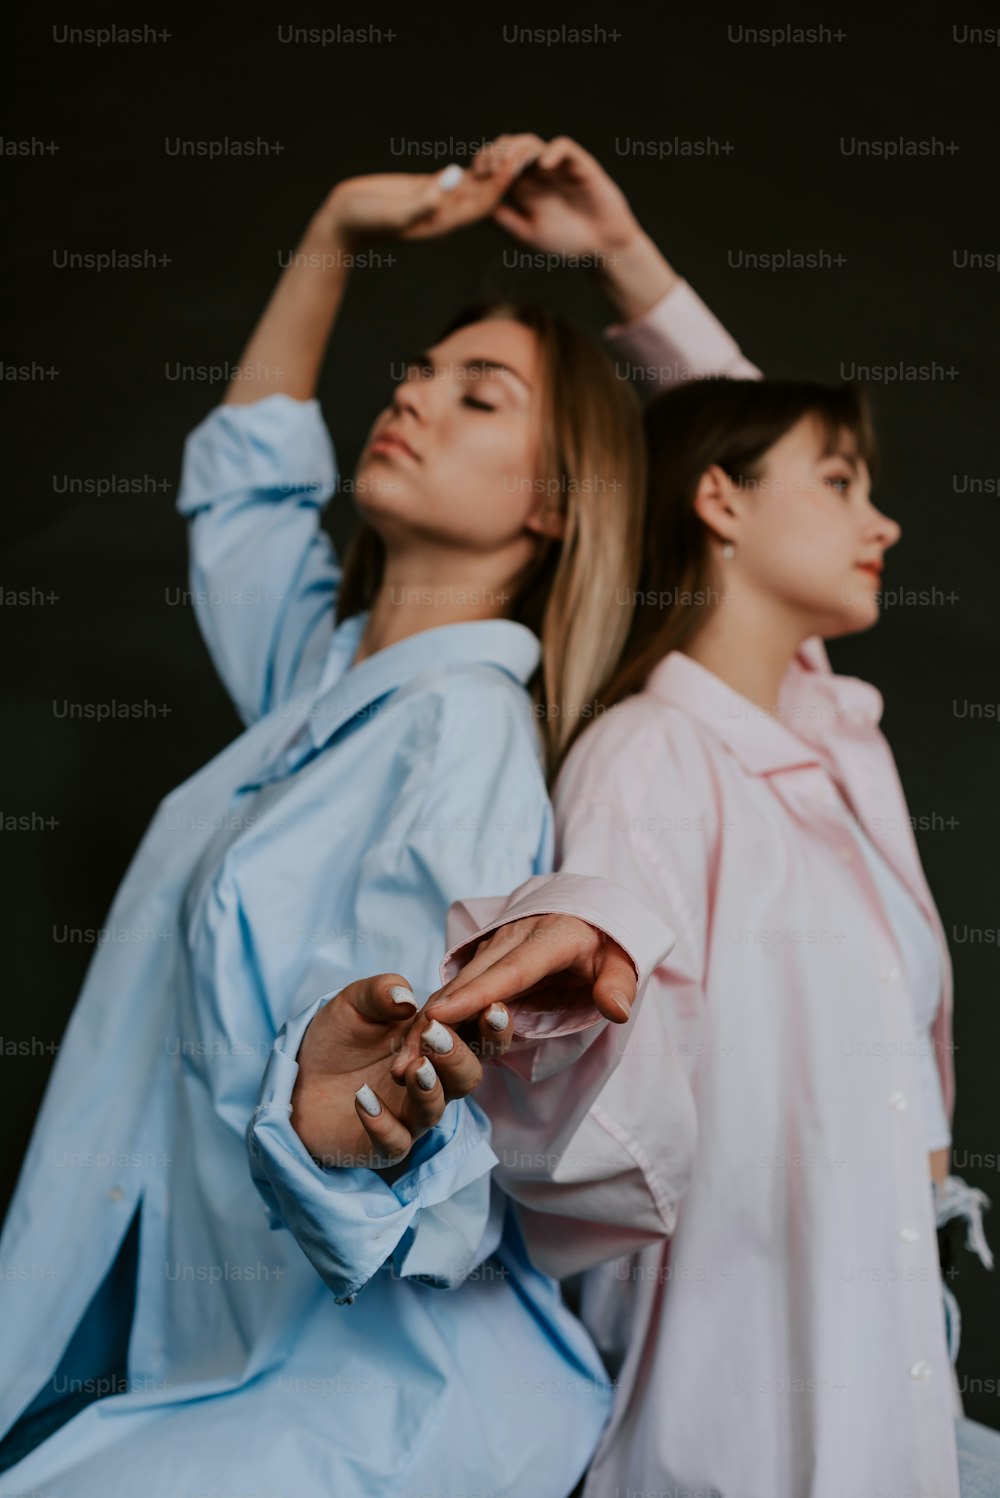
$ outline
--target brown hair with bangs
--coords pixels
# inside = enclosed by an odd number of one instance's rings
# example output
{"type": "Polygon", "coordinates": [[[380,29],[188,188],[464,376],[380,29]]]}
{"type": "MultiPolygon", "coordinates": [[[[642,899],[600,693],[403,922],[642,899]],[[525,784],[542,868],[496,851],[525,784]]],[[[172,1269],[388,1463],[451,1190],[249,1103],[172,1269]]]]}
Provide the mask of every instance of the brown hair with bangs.
{"type": "Polygon", "coordinates": [[[815,416],[825,436],[825,454],[843,451],[875,472],[876,450],[869,403],[860,386],[712,378],[685,383],[654,397],[644,416],[649,474],[642,569],[638,602],[621,664],[605,685],[600,697],[606,709],[642,687],[652,668],[668,653],[689,643],[701,628],[714,605],[710,566],[709,532],[694,508],[700,477],[714,464],[722,468],[733,482],[751,488],[761,480],[769,450],[805,416],[815,416]]]}

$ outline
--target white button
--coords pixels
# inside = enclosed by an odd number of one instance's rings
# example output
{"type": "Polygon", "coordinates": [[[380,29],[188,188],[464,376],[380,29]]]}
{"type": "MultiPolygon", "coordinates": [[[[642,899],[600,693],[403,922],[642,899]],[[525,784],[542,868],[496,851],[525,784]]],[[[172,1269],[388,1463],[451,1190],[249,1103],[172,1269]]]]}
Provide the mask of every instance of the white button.
{"type": "Polygon", "coordinates": [[[889,1095],[888,1101],[890,1106],[897,1112],[905,1111],[908,1105],[908,1101],[905,1092],[898,1090],[889,1095]]]}
{"type": "Polygon", "coordinates": [[[919,1231],[911,1226],[904,1226],[899,1229],[899,1235],[901,1239],[907,1242],[916,1242],[919,1238],[919,1231]]]}
{"type": "Polygon", "coordinates": [[[893,965],[880,969],[880,975],[883,982],[889,983],[897,981],[900,975],[899,968],[893,965]]]}
{"type": "Polygon", "coordinates": [[[119,1186],[110,1187],[108,1194],[112,1201],[120,1201],[124,1196],[124,1191],[119,1186]]]}
{"type": "Polygon", "coordinates": [[[927,1379],[931,1374],[931,1366],[926,1360],[920,1359],[911,1365],[910,1372],[910,1376],[915,1379],[927,1379]]]}
{"type": "Polygon", "coordinates": [[[856,851],[853,845],[845,844],[839,850],[840,856],[842,860],[848,862],[853,861],[856,855],[856,851]]]}

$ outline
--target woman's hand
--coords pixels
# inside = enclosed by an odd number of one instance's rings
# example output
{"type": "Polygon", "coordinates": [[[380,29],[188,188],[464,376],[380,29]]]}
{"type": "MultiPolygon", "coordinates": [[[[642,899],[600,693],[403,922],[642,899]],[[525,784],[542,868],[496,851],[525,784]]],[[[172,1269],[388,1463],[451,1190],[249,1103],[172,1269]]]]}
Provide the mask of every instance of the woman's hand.
{"type": "MultiPolygon", "coordinates": [[[[565,257],[582,257],[596,275],[621,316],[627,320],[641,316],[675,285],[679,278],[655,244],[642,229],[621,189],[593,156],[569,137],[557,137],[539,148],[530,163],[520,171],[492,215],[495,222],[521,242],[538,251],[565,257]]],[[[474,175],[486,172],[494,155],[502,162],[513,143],[538,141],[538,137],[501,136],[476,156],[471,167],[474,175]]]]}
{"type": "MultiPolygon", "coordinates": [[[[638,980],[635,965],[624,949],[604,932],[573,916],[553,914],[521,918],[501,926],[480,941],[473,955],[460,972],[429,998],[422,1014],[454,1027],[476,1022],[482,1034],[483,1017],[492,1006],[504,1007],[519,999],[531,999],[534,1005],[567,1005],[578,999],[591,1002],[603,1017],[616,1023],[626,1023],[636,996],[638,980]]],[[[407,1071],[415,1054],[414,1037],[406,1037],[391,1070],[396,1074],[407,1071]]]]}
{"type": "Polygon", "coordinates": [[[512,182],[536,152],[538,137],[522,137],[514,148],[495,158],[490,173],[465,170],[455,164],[435,173],[385,173],[347,179],[336,186],[317,216],[316,223],[332,241],[349,247],[382,237],[410,240],[438,237],[491,215],[512,182]]]}
{"type": "Polygon", "coordinates": [[[514,143],[524,140],[537,142],[535,157],[508,191],[507,199],[494,210],[493,219],[513,236],[536,249],[566,256],[596,256],[624,250],[642,231],[621,189],[592,155],[568,137],[558,137],[546,143],[533,136],[500,136],[476,155],[471,169],[474,176],[486,174],[506,159],[514,143]]]}
{"type": "MultiPolygon", "coordinates": [[[[309,1152],[325,1166],[391,1167],[405,1158],[415,1140],[439,1122],[447,1102],[470,1093],[483,1077],[478,1056],[446,1026],[419,1013],[407,981],[398,974],[383,974],[350,984],[317,1012],[304,1034],[297,1057],[299,1069],[292,1095],[292,1123],[309,1152]],[[409,1033],[411,1045],[397,1079],[390,1071],[409,1033]]],[[[508,1013],[499,1004],[479,1022],[479,1054],[498,1054],[507,1048],[513,1032],[508,1013]]]]}

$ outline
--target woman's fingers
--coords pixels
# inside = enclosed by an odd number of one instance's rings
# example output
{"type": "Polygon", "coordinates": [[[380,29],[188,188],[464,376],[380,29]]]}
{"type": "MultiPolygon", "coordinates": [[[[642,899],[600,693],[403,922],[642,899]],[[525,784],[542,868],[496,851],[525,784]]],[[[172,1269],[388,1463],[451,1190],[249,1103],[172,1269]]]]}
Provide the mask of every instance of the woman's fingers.
{"type": "Polygon", "coordinates": [[[473,1091],[482,1078],[482,1067],[478,1059],[468,1046],[453,1030],[436,1019],[421,1015],[421,1020],[427,1023],[414,1025],[417,1030],[423,1056],[431,1062],[439,1079],[446,1099],[462,1097],[473,1091]]]}
{"type": "Polygon", "coordinates": [[[589,976],[593,1004],[602,1016],[618,1024],[627,1021],[637,988],[636,968],[622,948],[602,932],[575,917],[553,916],[524,919],[510,926],[516,935],[499,948],[491,939],[488,951],[478,950],[459,974],[429,999],[424,1011],[451,1025],[458,1025],[494,1005],[524,997],[544,983],[549,990],[577,999],[589,976]]]}
{"type": "Polygon", "coordinates": [[[585,150],[569,137],[562,136],[551,139],[540,154],[536,163],[539,169],[545,171],[552,171],[561,166],[573,166],[580,169],[594,160],[585,150]]]}
{"type": "Polygon", "coordinates": [[[511,169],[515,172],[523,171],[530,162],[538,158],[545,147],[545,141],[536,134],[528,132],[514,135],[500,135],[480,149],[472,159],[469,170],[475,178],[487,177],[501,170],[511,169]]]}
{"type": "Polygon", "coordinates": [[[412,1146],[413,1138],[409,1130],[392,1112],[370,1086],[364,1084],[355,1095],[355,1106],[358,1118],[373,1146],[373,1159],[370,1163],[376,1166],[387,1166],[395,1163],[406,1156],[412,1146]]]}
{"type": "Polygon", "coordinates": [[[477,1025],[478,1037],[476,1053],[481,1059],[495,1058],[504,1054],[509,1050],[514,1034],[514,1026],[510,1010],[504,1004],[495,1003],[479,1015],[477,1025]]]}
{"type": "Polygon", "coordinates": [[[492,933],[485,952],[479,949],[462,971],[429,998],[424,1010],[452,1026],[464,1021],[495,1003],[504,1003],[522,996],[544,979],[571,969],[575,963],[594,953],[603,935],[575,918],[528,918],[511,924],[509,935],[493,940],[500,933],[492,933]]]}
{"type": "Polygon", "coordinates": [[[406,1124],[415,1139],[439,1122],[447,1102],[440,1078],[434,1064],[428,1056],[416,1057],[407,1067],[403,1079],[406,1095],[401,1107],[406,1124]]]}
{"type": "Polygon", "coordinates": [[[387,973],[356,981],[343,990],[343,994],[363,1018],[379,1023],[395,1023],[411,1019],[417,1012],[417,1002],[406,978],[397,973],[387,973]]]}
{"type": "Polygon", "coordinates": [[[596,960],[596,975],[592,994],[595,1006],[605,1017],[614,1022],[628,1021],[637,992],[638,982],[636,968],[632,960],[617,942],[608,937],[596,960]]]}

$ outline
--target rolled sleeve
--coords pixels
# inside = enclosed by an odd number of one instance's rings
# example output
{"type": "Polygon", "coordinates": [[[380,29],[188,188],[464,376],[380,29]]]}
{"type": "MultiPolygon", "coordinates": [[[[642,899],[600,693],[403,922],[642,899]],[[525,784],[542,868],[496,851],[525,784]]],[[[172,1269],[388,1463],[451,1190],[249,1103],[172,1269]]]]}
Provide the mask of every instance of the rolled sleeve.
{"type": "Polygon", "coordinates": [[[642,381],[654,385],[667,385],[715,375],[738,379],[761,378],[761,371],[745,358],[736,342],[688,282],[682,278],[641,317],[626,324],[612,324],[603,331],[616,355],[629,363],[633,374],[642,381]]]}
{"type": "Polygon", "coordinates": [[[391,1184],[367,1167],[324,1168],[309,1154],[291,1122],[291,1097],[299,1067],[295,1058],[306,1028],[319,1009],[335,995],[323,995],[285,1023],[275,1040],[262,1079],[259,1097],[246,1131],[251,1174],[267,1209],[271,1228],[289,1229],[339,1303],[349,1303],[378,1271],[391,1262],[393,1273],[451,1289],[498,1246],[501,1223],[491,1197],[490,1173],[498,1160],[490,1145],[490,1124],[481,1110],[469,1100],[449,1103],[440,1123],[420,1138],[408,1157],[408,1170],[391,1184]]]}
{"type": "MultiPolygon", "coordinates": [[[[557,914],[572,916],[600,930],[622,947],[637,970],[637,998],[641,996],[653,972],[671,952],[677,939],[674,930],[624,887],[602,877],[567,872],[532,876],[509,895],[455,901],[448,911],[446,938],[448,949],[440,967],[442,983],[450,981],[471,958],[479,941],[501,926],[526,917],[557,914]]],[[[517,1003],[517,1039],[514,1045],[519,1049],[546,1040],[579,1034],[604,1021],[590,1000],[540,1006],[525,998],[517,1003]]]]}
{"type": "Polygon", "coordinates": [[[280,392],[246,405],[218,405],[188,435],[185,447],[182,477],[175,508],[186,517],[252,490],[270,495],[273,503],[287,497],[323,508],[335,489],[336,469],[333,448],[317,399],[299,401],[280,392]]]}
{"type": "Polygon", "coordinates": [[[328,653],[342,571],[330,538],[320,525],[320,515],[335,489],[336,469],[333,447],[316,400],[299,401],[278,392],[250,405],[220,405],[188,436],[176,509],[188,520],[190,599],[198,624],[218,672],[246,726],[318,681],[328,653]]]}

